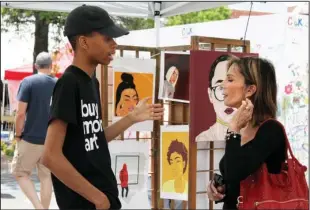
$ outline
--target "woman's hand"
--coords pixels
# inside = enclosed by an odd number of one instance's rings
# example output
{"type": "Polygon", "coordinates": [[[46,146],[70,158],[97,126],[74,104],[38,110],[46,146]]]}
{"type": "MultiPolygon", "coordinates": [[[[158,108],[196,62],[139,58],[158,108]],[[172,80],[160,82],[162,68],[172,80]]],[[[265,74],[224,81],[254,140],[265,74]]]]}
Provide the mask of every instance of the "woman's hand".
{"type": "Polygon", "coordinates": [[[250,120],[252,119],[253,109],[254,107],[252,103],[249,99],[246,99],[246,101],[242,101],[242,104],[238,109],[232,119],[229,125],[229,130],[232,131],[237,132],[239,133],[241,129],[245,127],[250,120]]]}
{"type": "Polygon", "coordinates": [[[207,187],[207,192],[209,200],[215,201],[219,201],[223,199],[225,196],[224,191],[225,193],[225,186],[226,185],[215,188],[214,183],[211,179],[207,187]]]}

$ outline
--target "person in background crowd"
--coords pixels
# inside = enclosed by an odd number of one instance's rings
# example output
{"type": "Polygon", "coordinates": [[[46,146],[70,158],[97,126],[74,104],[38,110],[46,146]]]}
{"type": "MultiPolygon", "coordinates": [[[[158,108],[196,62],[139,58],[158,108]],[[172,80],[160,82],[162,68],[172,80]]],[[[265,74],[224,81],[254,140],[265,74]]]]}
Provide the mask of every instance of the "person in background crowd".
{"type": "Polygon", "coordinates": [[[35,209],[48,209],[50,204],[52,192],[52,184],[50,170],[40,163],[44,147],[48,124],[51,98],[57,79],[50,76],[52,64],[52,60],[50,54],[46,52],[41,52],[36,58],[35,64],[39,74],[32,75],[23,79],[20,85],[17,96],[18,103],[15,121],[15,125],[16,131],[15,135],[16,147],[12,163],[12,173],[15,177],[19,185],[26,196],[32,203],[35,209]],[[41,186],[40,195],[40,200],[37,194],[35,187],[30,178],[31,173],[36,166],[41,186]]]}

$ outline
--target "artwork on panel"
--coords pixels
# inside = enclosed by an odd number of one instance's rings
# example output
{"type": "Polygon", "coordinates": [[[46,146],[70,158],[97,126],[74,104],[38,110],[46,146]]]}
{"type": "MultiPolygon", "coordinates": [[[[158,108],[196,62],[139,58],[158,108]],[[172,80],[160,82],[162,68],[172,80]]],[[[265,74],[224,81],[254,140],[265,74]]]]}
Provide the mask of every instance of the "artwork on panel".
{"type": "Polygon", "coordinates": [[[257,54],[234,53],[228,54],[225,52],[199,51],[193,51],[191,54],[191,75],[190,79],[191,84],[190,95],[191,107],[190,105],[191,127],[191,141],[224,141],[228,124],[232,118],[236,110],[236,109],[224,105],[223,89],[221,85],[226,76],[228,60],[232,55],[237,57],[250,56],[257,56],[257,54]]]}
{"type": "Polygon", "coordinates": [[[118,178],[119,176],[118,183],[118,184],[122,186],[122,188],[124,187],[128,187],[128,185],[133,184],[138,184],[139,180],[138,178],[139,170],[139,156],[137,155],[116,155],[115,168],[115,170],[114,171],[118,178]]]}
{"type": "MultiPolygon", "coordinates": [[[[252,45],[255,52],[259,53],[260,57],[270,59],[274,64],[276,72],[278,87],[278,97],[277,104],[278,108],[277,113],[277,118],[284,126],[294,154],[299,161],[309,169],[309,142],[309,77],[309,50],[307,46],[309,45],[309,39],[308,24],[292,24],[294,20],[299,20],[304,21],[306,16],[298,15],[288,16],[287,27],[284,34],[285,42],[267,44],[262,42],[255,45],[252,45]]],[[[309,170],[305,172],[307,177],[306,180],[309,181],[309,170]]]]}
{"type": "Polygon", "coordinates": [[[189,126],[185,126],[161,126],[161,149],[160,147],[161,155],[161,170],[160,193],[160,197],[164,199],[187,200],[188,198],[188,181],[189,147],[189,126]]]}
{"type": "MultiPolygon", "coordinates": [[[[132,111],[133,111],[139,102],[141,100],[147,97],[152,97],[147,103],[154,103],[155,76],[155,68],[156,64],[154,59],[144,59],[122,58],[118,58],[113,61],[112,65],[113,71],[113,95],[112,118],[113,123],[125,116],[132,111]]],[[[153,121],[146,121],[144,122],[138,123],[130,127],[127,131],[153,131],[153,121]]]]}
{"type": "Polygon", "coordinates": [[[150,205],[148,201],[148,191],[147,187],[149,163],[149,142],[144,142],[133,140],[127,140],[123,141],[115,140],[109,143],[109,148],[111,155],[111,160],[114,173],[116,178],[119,191],[119,198],[122,204],[122,209],[132,209],[138,207],[144,209],[150,209],[150,205]]]}
{"type": "Polygon", "coordinates": [[[189,103],[189,75],[190,57],[189,53],[183,52],[175,53],[177,52],[161,52],[161,69],[160,78],[159,95],[158,93],[159,99],[189,103]]]}
{"type": "MultiPolygon", "coordinates": [[[[278,70],[276,68],[276,74],[281,75],[281,71],[287,71],[289,75],[285,79],[281,85],[281,89],[279,89],[278,93],[280,101],[279,102],[280,113],[277,118],[284,124],[294,155],[303,165],[309,167],[309,152],[308,148],[309,142],[309,69],[308,53],[300,49],[304,46],[293,44],[287,44],[286,46],[284,63],[285,67],[278,70]],[[298,55],[290,55],[294,52],[298,55]],[[296,51],[299,47],[300,52],[296,51]]],[[[309,175],[309,169],[306,172],[307,182],[309,175]]]]}

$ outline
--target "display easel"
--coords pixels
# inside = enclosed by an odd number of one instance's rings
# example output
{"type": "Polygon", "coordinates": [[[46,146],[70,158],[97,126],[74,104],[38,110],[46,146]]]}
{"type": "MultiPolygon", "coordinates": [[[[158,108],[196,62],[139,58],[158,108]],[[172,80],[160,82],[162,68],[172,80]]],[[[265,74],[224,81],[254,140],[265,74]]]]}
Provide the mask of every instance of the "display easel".
{"type": "MultiPolygon", "coordinates": [[[[156,59],[156,71],[155,94],[155,103],[163,103],[163,101],[158,99],[159,82],[160,74],[160,51],[177,51],[200,50],[209,50],[214,51],[218,49],[224,50],[230,53],[235,47],[239,48],[241,47],[243,52],[250,52],[250,42],[246,41],[230,39],[213,38],[209,37],[192,36],[190,45],[156,48],[132,46],[118,46],[117,50],[120,50],[120,56],[123,57],[125,51],[135,51],[136,58],[139,58],[140,52],[149,52],[152,58],[156,59]]],[[[151,156],[151,170],[150,174],[152,178],[151,190],[152,192],[152,209],[163,209],[163,200],[159,199],[160,187],[160,143],[159,145],[160,137],[160,126],[164,122],[155,122],[151,138],[145,138],[145,140],[151,140],[152,147],[150,152],[151,156]]],[[[183,209],[187,208],[192,209],[196,209],[196,194],[202,194],[207,192],[196,192],[196,173],[209,173],[212,178],[214,167],[214,160],[213,153],[214,147],[212,142],[210,145],[210,161],[210,168],[207,170],[197,171],[197,143],[190,141],[189,150],[189,195],[188,202],[183,201],[183,209]]],[[[112,121],[109,116],[112,111],[112,103],[108,97],[108,90],[113,85],[108,83],[108,66],[100,66],[100,86],[103,122],[103,126],[108,126],[112,121]]],[[[168,102],[169,108],[169,114],[168,125],[188,125],[190,120],[189,113],[190,113],[189,104],[178,102],[168,102]]],[[[136,132],[137,140],[139,140],[140,132],[136,132]]],[[[174,209],[174,200],[171,203],[171,209],[174,209]]],[[[210,202],[209,210],[213,208],[212,202],[210,202]]],[[[124,139],[124,135],[120,135],[120,139],[124,139]]]]}
{"type": "MultiPolygon", "coordinates": [[[[148,172],[152,179],[151,187],[150,191],[152,192],[152,209],[157,209],[158,203],[158,199],[159,191],[156,189],[159,189],[159,177],[158,172],[160,169],[158,162],[160,161],[158,153],[160,136],[159,134],[161,122],[154,122],[153,128],[153,132],[151,132],[151,138],[140,138],[140,132],[136,132],[136,140],[151,140],[151,149],[150,153],[151,159],[151,172],[148,172]]],[[[113,84],[108,82],[108,77],[112,75],[108,75],[108,66],[101,66],[100,79],[100,84],[101,100],[102,108],[103,126],[109,126],[112,122],[112,102],[108,97],[108,89],[113,87],[113,84]]],[[[124,57],[124,51],[135,51],[135,57],[139,58],[141,52],[148,52],[152,58],[156,58],[155,93],[155,103],[161,103],[163,102],[158,100],[158,94],[160,71],[160,55],[159,51],[155,48],[151,48],[135,46],[122,46],[118,46],[117,50],[121,51],[120,52],[120,57],[124,57]]],[[[116,139],[123,140],[129,140],[132,138],[124,138],[124,134],[122,134],[116,139]]]]}

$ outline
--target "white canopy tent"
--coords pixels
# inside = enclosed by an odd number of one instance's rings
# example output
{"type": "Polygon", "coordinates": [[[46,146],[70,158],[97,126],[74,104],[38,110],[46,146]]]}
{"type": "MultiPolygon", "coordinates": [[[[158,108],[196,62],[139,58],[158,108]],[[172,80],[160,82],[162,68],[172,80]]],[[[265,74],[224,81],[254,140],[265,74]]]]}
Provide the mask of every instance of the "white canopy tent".
{"type": "Polygon", "coordinates": [[[228,2],[216,2],[212,1],[198,2],[152,2],[147,1],[143,2],[112,2],[102,2],[80,1],[72,2],[56,1],[34,2],[35,1],[29,2],[25,1],[21,2],[9,1],[1,1],[1,7],[5,7],[36,10],[50,11],[69,12],[76,7],[85,4],[91,5],[95,5],[103,8],[108,11],[110,15],[123,16],[138,17],[153,18],[157,13],[162,17],[166,17],[192,12],[198,11],[211,8],[233,4],[239,2],[226,1],[228,2]]]}
{"type": "Polygon", "coordinates": [[[156,34],[156,45],[159,46],[159,40],[160,18],[163,17],[167,17],[192,12],[234,4],[239,3],[234,1],[220,2],[209,1],[201,2],[160,2],[150,1],[140,2],[100,2],[82,1],[74,2],[57,2],[53,1],[37,2],[31,1],[33,2],[23,1],[25,2],[9,1],[1,1],[1,7],[34,10],[48,11],[69,12],[75,8],[83,4],[94,5],[101,7],[108,11],[110,15],[119,16],[135,17],[146,18],[154,18],[155,22],[156,34]]]}

